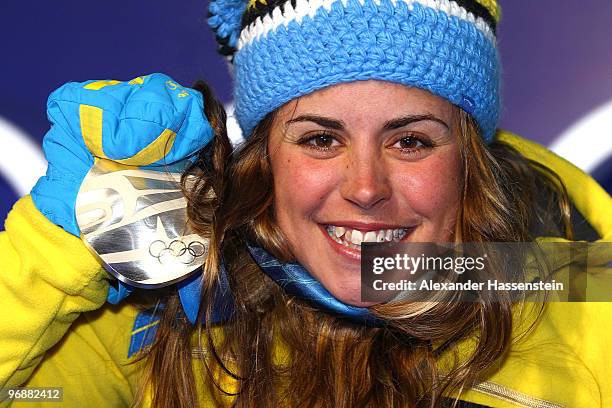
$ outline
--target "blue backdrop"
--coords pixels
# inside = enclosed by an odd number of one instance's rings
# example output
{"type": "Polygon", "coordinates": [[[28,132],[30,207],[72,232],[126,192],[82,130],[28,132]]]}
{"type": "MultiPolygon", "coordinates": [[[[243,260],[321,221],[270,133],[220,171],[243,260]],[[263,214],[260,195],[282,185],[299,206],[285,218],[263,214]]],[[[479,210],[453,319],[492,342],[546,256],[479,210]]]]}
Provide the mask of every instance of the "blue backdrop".
{"type": "MultiPolygon", "coordinates": [[[[0,23],[0,37],[2,54],[0,92],[0,215],[3,220],[7,211],[17,197],[26,193],[46,167],[40,153],[40,143],[48,127],[45,111],[46,98],[50,92],[65,82],[92,79],[127,79],[154,72],[164,72],[186,86],[202,78],[213,85],[219,97],[226,103],[231,103],[231,81],[225,61],[217,55],[213,36],[206,24],[206,2],[195,0],[168,1],[150,0],[87,2],[70,0],[36,3],[11,0],[4,0],[0,23]]],[[[503,67],[503,127],[547,145],[596,176],[608,191],[612,190],[612,3],[608,0],[583,0],[580,4],[550,0],[527,2],[501,0],[502,20],[499,32],[499,45],[503,67]]]]}

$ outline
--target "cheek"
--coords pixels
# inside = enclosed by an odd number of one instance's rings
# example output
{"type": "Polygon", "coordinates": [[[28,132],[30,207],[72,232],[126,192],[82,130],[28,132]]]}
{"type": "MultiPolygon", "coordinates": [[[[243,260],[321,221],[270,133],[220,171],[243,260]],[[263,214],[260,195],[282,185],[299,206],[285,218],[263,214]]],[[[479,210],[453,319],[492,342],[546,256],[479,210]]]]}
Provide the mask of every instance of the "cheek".
{"type": "Polygon", "coordinates": [[[288,221],[294,221],[298,218],[306,218],[320,207],[329,193],[333,190],[336,183],[336,177],[331,164],[320,160],[316,161],[300,155],[284,153],[282,149],[272,161],[272,169],[274,176],[275,193],[274,198],[277,217],[281,227],[288,221]]]}
{"type": "Polygon", "coordinates": [[[458,154],[448,154],[429,157],[425,160],[411,165],[410,169],[404,170],[396,185],[401,192],[402,197],[412,210],[425,218],[438,224],[443,224],[449,219],[454,219],[460,198],[461,169],[458,154]]]}

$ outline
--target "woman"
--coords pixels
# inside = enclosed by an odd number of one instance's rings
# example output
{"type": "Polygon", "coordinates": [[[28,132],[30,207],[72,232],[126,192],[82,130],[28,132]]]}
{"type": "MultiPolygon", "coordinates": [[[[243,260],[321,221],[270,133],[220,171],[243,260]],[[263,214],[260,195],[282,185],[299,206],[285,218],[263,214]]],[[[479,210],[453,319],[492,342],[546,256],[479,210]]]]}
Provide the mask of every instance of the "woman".
{"type": "Polygon", "coordinates": [[[572,238],[569,199],[592,226],[595,238],[610,239],[610,197],[591,179],[541,147],[509,134],[496,132],[499,111],[498,66],[494,32],[499,11],[492,1],[327,2],[215,2],[210,4],[210,21],[226,54],[231,55],[236,77],[236,115],[248,141],[232,155],[222,108],[203,84],[196,85],[204,97],[157,74],[127,82],[97,81],[66,85],[51,96],[48,113],[54,125],[44,142],[51,168],[29,197],[17,204],[1,237],[5,259],[1,297],[16,317],[5,317],[0,327],[5,345],[0,375],[4,386],[64,386],[64,401],[96,405],[213,406],[443,406],[458,400],[486,406],[606,406],[612,397],[606,378],[605,328],[612,318],[607,304],[551,304],[533,310],[514,308],[510,301],[446,302],[427,306],[406,302],[373,303],[360,297],[360,243],[369,240],[450,242],[529,241],[541,236],[572,238]],[[108,288],[107,277],[80,241],[64,232],[80,235],[74,217],[74,196],[95,156],[143,165],[141,151],[152,145],[164,146],[164,156],[147,157],[146,164],[171,162],[200,153],[185,179],[191,224],[211,242],[201,281],[201,304],[197,325],[188,321],[190,301],[174,289],[132,297],[130,304],[101,307],[108,288]],[[151,348],[136,362],[126,355],[151,340],[152,327],[158,328],[151,348]],[[232,302],[219,302],[218,289],[227,280],[232,302]],[[153,306],[151,313],[139,313],[138,304],[153,306]]]}

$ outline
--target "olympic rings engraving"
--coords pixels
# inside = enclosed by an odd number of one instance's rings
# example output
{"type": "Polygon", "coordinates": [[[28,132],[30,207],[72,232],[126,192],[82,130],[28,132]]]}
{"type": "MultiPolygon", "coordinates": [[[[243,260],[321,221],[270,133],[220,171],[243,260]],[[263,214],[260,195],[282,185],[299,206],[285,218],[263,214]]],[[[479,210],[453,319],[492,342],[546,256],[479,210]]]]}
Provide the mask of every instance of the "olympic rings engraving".
{"type": "Polygon", "coordinates": [[[177,260],[182,263],[187,265],[193,262],[199,257],[203,256],[206,252],[206,245],[199,241],[193,241],[187,244],[179,240],[174,240],[167,244],[161,240],[154,240],[149,246],[149,254],[163,264],[177,260]]]}

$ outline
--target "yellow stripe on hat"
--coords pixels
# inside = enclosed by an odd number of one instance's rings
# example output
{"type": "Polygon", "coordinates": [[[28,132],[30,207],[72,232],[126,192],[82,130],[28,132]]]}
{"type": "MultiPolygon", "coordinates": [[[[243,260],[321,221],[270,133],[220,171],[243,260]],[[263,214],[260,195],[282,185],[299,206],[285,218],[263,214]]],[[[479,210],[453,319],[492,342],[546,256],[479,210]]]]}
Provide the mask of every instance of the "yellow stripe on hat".
{"type": "Polygon", "coordinates": [[[496,0],[474,0],[478,3],[485,8],[486,8],[493,18],[495,20],[496,24],[499,23],[501,16],[501,10],[496,0]]]}

